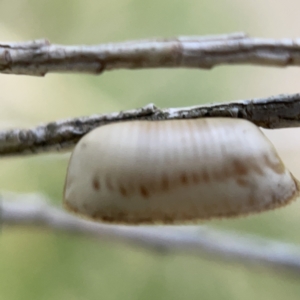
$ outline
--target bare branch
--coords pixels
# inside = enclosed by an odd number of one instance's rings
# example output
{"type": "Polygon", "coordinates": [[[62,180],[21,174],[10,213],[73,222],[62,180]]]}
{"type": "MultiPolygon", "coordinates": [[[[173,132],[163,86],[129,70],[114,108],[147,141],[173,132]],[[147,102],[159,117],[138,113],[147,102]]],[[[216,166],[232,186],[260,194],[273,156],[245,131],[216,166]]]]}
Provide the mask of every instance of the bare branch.
{"type": "Polygon", "coordinates": [[[41,195],[37,194],[19,195],[11,194],[3,199],[2,208],[2,223],[5,227],[20,226],[37,227],[67,233],[93,237],[98,239],[127,244],[131,246],[139,247],[153,251],[158,251],[164,253],[180,253],[194,255],[210,259],[217,259],[237,263],[244,266],[267,267],[279,272],[285,271],[298,276],[300,275],[300,247],[285,243],[276,241],[268,240],[258,237],[243,234],[243,236],[233,233],[222,231],[222,232],[203,226],[141,226],[137,227],[131,226],[108,225],[99,223],[95,223],[74,217],[57,208],[51,206],[46,203],[47,199],[41,195]]]}
{"type": "Polygon", "coordinates": [[[150,104],[142,108],[114,113],[101,115],[94,115],[87,117],[82,117],[66,120],[57,121],[31,129],[17,129],[0,131],[0,156],[34,154],[53,151],[70,150],[77,142],[81,137],[93,129],[99,126],[114,122],[134,120],[163,120],[208,117],[227,117],[248,119],[257,125],[266,128],[275,128],[300,127],[300,94],[294,94],[292,95],[281,95],[265,98],[217,104],[196,106],[192,107],[158,109],[154,104],[150,104]]]}
{"type": "Polygon", "coordinates": [[[79,46],[67,46],[51,44],[46,40],[41,40],[18,43],[0,43],[0,72],[10,74],[21,74],[42,76],[50,72],[75,72],[99,74],[106,70],[156,68],[196,68],[209,69],[217,65],[232,64],[249,64],[282,67],[300,65],[300,39],[284,39],[276,40],[272,39],[252,38],[240,33],[217,36],[198,36],[143,40],[90,46],[83,45],[79,46]]]}

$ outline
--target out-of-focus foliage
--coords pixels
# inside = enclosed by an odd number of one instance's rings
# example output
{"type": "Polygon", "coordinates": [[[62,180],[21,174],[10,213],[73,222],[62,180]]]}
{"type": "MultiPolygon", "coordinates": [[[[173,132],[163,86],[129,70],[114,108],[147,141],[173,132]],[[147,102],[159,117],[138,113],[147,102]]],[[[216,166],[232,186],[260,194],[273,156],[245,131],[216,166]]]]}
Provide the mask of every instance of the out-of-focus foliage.
{"type": "MultiPolygon", "coordinates": [[[[147,299],[299,299],[300,289],[299,280],[282,275],[246,269],[192,257],[156,254],[83,238],[34,230],[4,228],[1,234],[0,259],[0,299],[10,300],[25,299],[54,299],[58,300],[95,299],[120,299],[124,300],[147,299]]],[[[159,36],[196,35],[223,33],[243,30],[253,35],[268,37],[295,37],[298,33],[298,13],[300,4],[295,0],[287,0],[281,3],[270,1],[163,0],[159,1],[118,0],[79,0],[75,1],[17,0],[0,0],[0,36],[3,41],[11,40],[18,41],[46,37],[53,43],[72,44],[93,44],[159,36]]],[[[172,107],[272,95],[299,91],[298,79],[300,70],[293,68],[285,70],[244,66],[226,67],[206,71],[200,70],[153,70],[108,72],[98,77],[87,75],[48,75],[44,78],[7,75],[0,75],[0,128],[32,126],[56,119],[134,108],[152,102],[161,107],[172,107]]],[[[61,205],[62,192],[69,154],[56,154],[35,157],[0,159],[0,189],[21,192],[39,191],[47,194],[57,205],[61,205]]],[[[292,242],[300,243],[298,232],[300,224],[298,202],[288,207],[277,211],[243,219],[212,222],[215,227],[239,230],[292,242]]],[[[297,149],[300,145],[300,136],[297,130],[279,131],[268,133],[288,166],[300,177],[300,159],[297,149]]]]}

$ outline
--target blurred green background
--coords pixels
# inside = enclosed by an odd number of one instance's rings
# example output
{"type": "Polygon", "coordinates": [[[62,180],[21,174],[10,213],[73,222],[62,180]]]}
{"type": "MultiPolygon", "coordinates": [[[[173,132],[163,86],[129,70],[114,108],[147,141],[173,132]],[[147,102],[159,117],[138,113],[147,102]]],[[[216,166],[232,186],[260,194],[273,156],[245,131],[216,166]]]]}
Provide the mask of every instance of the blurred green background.
{"type": "MultiPolygon", "coordinates": [[[[35,230],[3,228],[0,239],[0,300],[27,299],[73,299],[143,299],[300,299],[300,278],[294,278],[281,274],[243,268],[238,266],[181,255],[162,255],[81,237],[35,230]]],[[[53,43],[72,44],[93,44],[153,37],[171,37],[179,35],[201,35],[245,31],[254,36],[275,38],[300,36],[298,31],[300,2],[296,0],[275,1],[201,0],[156,0],[152,1],[124,0],[64,0],[0,0],[0,36],[2,41],[20,41],[46,37],[53,43]]],[[[69,74],[50,74],[43,78],[8,75],[0,75],[0,128],[28,127],[57,119],[135,108],[152,102],[161,107],[174,107],[266,96],[284,93],[299,92],[299,68],[280,69],[245,66],[223,66],[210,71],[198,70],[153,70],[108,72],[100,76],[69,74]]],[[[56,205],[61,205],[63,185],[69,154],[47,155],[33,157],[0,159],[0,189],[22,193],[39,191],[50,197],[56,205]]],[[[300,206],[299,201],[280,210],[242,219],[211,222],[211,226],[251,233],[300,244],[300,206]]],[[[296,176],[300,179],[300,159],[297,154],[300,146],[300,135],[297,129],[266,131],[283,159],[296,176]]]]}

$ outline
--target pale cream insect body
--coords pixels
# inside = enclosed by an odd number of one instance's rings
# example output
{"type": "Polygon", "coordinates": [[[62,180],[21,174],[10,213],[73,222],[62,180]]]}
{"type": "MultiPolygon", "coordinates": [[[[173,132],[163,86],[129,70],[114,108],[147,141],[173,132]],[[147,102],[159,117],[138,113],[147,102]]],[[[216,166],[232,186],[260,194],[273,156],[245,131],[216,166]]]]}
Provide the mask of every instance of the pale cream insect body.
{"type": "Polygon", "coordinates": [[[218,217],[238,216],[279,207],[288,203],[298,195],[299,185],[291,173],[286,169],[272,145],[257,126],[246,120],[223,118],[205,118],[203,119],[156,121],[136,121],[116,123],[97,128],[82,138],[76,146],[70,160],[65,186],[64,197],[65,207],[71,211],[96,220],[119,223],[181,223],[218,217]]]}

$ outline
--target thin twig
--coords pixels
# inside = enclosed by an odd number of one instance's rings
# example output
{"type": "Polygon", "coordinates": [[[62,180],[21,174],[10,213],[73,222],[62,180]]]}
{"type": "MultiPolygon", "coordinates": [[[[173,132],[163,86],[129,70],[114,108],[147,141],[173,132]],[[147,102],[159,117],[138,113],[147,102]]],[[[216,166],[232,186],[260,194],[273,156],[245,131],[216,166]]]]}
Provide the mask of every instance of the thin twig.
{"type": "Polygon", "coordinates": [[[137,227],[101,224],[88,221],[74,217],[59,209],[49,205],[45,201],[45,197],[37,194],[31,194],[27,195],[14,195],[3,199],[1,217],[4,228],[10,228],[14,226],[22,226],[35,227],[73,234],[94,237],[100,240],[106,240],[114,242],[122,243],[141,248],[164,253],[180,253],[199,256],[208,259],[217,259],[240,264],[246,266],[263,267],[270,268],[278,272],[286,271],[298,276],[300,275],[300,247],[293,245],[277,241],[269,240],[259,237],[219,231],[203,226],[141,226],[137,227]],[[15,198],[13,201],[8,198],[15,198]]]}
{"type": "Polygon", "coordinates": [[[17,129],[0,131],[0,155],[4,156],[34,154],[53,151],[70,150],[77,142],[81,137],[93,129],[99,126],[114,122],[134,120],[162,120],[209,117],[227,117],[248,119],[257,125],[266,128],[275,128],[300,127],[300,94],[294,94],[292,95],[282,95],[266,98],[249,100],[245,100],[220,104],[204,105],[191,107],[159,109],[154,104],[150,104],[142,108],[114,113],[101,115],[94,115],[87,117],[82,117],[66,120],[62,120],[54,122],[31,129],[17,129]]]}
{"type": "Polygon", "coordinates": [[[0,43],[0,72],[10,74],[22,74],[38,76],[43,76],[50,72],[73,72],[99,74],[106,70],[127,69],[162,68],[196,68],[209,69],[217,65],[232,64],[249,64],[282,67],[300,65],[300,39],[273,39],[251,38],[242,33],[234,33],[220,36],[192,36],[162,39],[155,39],[123,42],[89,46],[83,45],[71,46],[55,45],[46,40],[40,40],[16,43],[0,43]]]}

